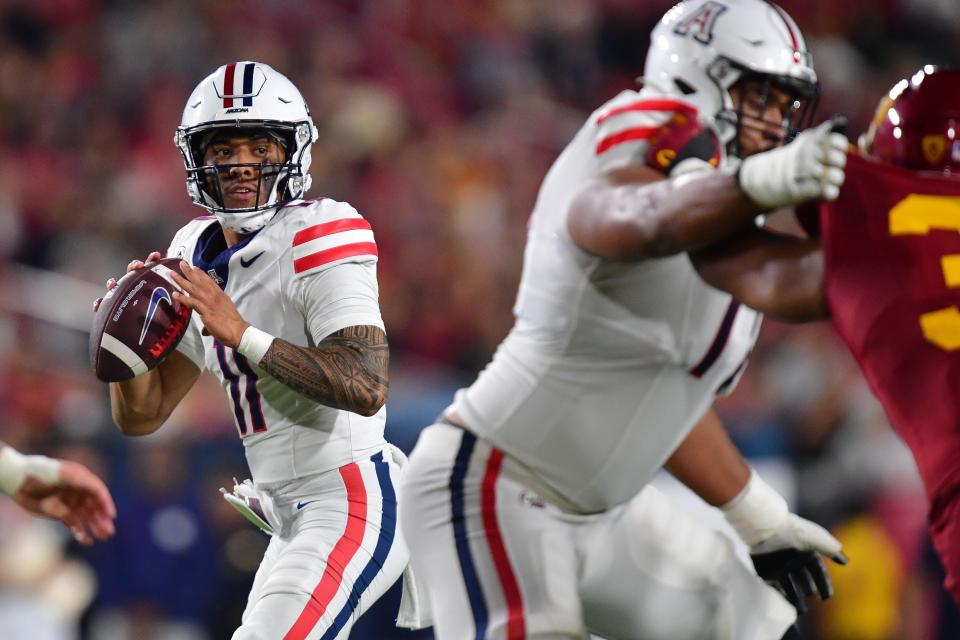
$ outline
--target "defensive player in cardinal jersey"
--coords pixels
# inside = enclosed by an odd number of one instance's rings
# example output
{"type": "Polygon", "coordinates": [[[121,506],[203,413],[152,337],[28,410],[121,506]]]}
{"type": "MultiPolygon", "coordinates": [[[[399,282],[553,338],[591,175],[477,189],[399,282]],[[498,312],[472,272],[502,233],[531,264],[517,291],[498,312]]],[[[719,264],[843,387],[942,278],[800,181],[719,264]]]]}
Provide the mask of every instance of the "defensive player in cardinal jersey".
{"type": "Polygon", "coordinates": [[[663,464],[709,502],[720,507],[751,550],[763,577],[776,580],[797,607],[806,595],[830,592],[817,551],[843,561],[839,543],[819,526],[789,513],[785,501],[749,469],[732,445],[711,407],[716,394],[732,388],[755,340],[762,311],[786,319],[802,319],[791,283],[810,243],[769,234],[754,223],[763,212],[805,201],[835,198],[844,177],[846,138],[830,131],[832,122],[795,135],[810,122],[818,84],[804,40],[794,22],[778,7],[760,0],[686,0],[668,11],[652,33],[641,92],[625,91],[594,112],[547,173],[533,211],[512,331],[474,384],[460,392],[438,422],[422,431],[405,478],[401,520],[417,575],[425,580],[439,640],[494,638],[585,638],[591,632],[604,637],[682,640],[688,638],[776,639],[788,633],[797,613],[784,597],[736,559],[728,540],[677,511],[646,483],[663,464]],[[700,124],[715,121],[717,140],[700,124]]]}
{"type": "Polygon", "coordinates": [[[212,213],[189,222],[175,235],[167,254],[183,258],[185,277],[176,278],[182,290],[173,295],[194,311],[191,327],[175,352],[156,369],[110,387],[114,418],[126,435],[148,434],[159,428],[206,368],[220,379],[242,440],[252,477],[224,497],[273,536],[257,573],[235,640],[346,638],[355,619],[394,583],[407,564],[407,550],[397,527],[396,482],[403,455],[384,441],[388,348],[378,305],[377,248],[370,225],[350,205],[328,199],[301,200],[309,185],[310,148],[318,135],[301,94],[289,80],[265,64],[246,61],[223,65],[199,84],[188,100],[175,139],[186,167],[188,192],[193,202],[212,213]]]}
{"type": "Polygon", "coordinates": [[[873,124],[860,141],[867,158],[851,154],[847,181],[837,201],[823,208],[820,219],[824,255],[825,290],[834,325],[851,350],[894,427],[912,451],[929,497],[931,537],[947,571],[946,587],[960,604],[960,397],[957,392],[960,375],[960,233],[960,71],[927,67],[897,84],[880,102],[873,124]]]}

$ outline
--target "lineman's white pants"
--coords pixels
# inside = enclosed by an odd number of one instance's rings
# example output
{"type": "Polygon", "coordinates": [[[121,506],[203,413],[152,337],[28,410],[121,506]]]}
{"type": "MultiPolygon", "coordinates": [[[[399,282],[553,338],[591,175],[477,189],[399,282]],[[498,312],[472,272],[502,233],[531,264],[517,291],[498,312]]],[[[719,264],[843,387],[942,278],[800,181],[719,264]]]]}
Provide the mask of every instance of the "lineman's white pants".
{"type": "Polygon", "coordinates": [[[600,514],[580,515],[559,510],[501,469],[512,462],[500,452],[462,429],[439,423],[423,431],[404,474],[401,527],[410,546],[412,567],[428,591],[438,640],[548,638],[586,638],[589,632],[611,639],[676,640],[699,639],[778,640],[796,619],[793,607],[737,559],[728,539],[677,509],[659,491],[647,486],[630,502],[600,514]]]}

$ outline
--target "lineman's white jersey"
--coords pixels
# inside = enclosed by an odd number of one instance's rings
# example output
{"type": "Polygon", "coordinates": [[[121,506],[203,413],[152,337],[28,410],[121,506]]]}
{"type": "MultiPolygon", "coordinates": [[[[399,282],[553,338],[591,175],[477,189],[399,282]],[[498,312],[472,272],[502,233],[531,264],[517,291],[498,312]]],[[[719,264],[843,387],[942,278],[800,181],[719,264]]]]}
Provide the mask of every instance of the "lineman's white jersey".
{"type": "Polygon", "coordinates": [[[574,245],[565,226],[570,202],[587,181],[604,171],[644,161],[649,137],[686,105],[642,92],[625,91],[595,111],[551,168],[541,188],[530,223],[522,277],[514,312],[517,323],[473,386],[458,392],[453,407],[467,427],[526,466],[544,491],[571,509],[593,513],[627,501],[639,492],[712,403],[717,392],[732,387],[757,336],[761,315],[701,281],[685,253],[633,263],[610,262],[587,254],[574,245]]]}
{"type": "MultiPolygon", "coordinates": [[[[212,216],[203,216],[188,223],[175,236],[167,252],[207,271],[226,291],[245,320],[260,329],[299,346],[313,346],[335,331],[354,325],[384,326],[379,312],[376,273],[377,251],[371,226],[350,205],[328,199],[313,201],[295,201],[282,208],[262,230],[225,250],[218,221],[212,216]]],[[[189,330],[177,348],[202,369],[209,369],[222,383],[240,434],[254,481],[259,484],[281,482],[326,471],[366,458],[384,447],[385,408],[370,418],[322,405],[288,388],[242,356],[200,332],[203,326],[198,314],[194,312],[189,330]]]]}

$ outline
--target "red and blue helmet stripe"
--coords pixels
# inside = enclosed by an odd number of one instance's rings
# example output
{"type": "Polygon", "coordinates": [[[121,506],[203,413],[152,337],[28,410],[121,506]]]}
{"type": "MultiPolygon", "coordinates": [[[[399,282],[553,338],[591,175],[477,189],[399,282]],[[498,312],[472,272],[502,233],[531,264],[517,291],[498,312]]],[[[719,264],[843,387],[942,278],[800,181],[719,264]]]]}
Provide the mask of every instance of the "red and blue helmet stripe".
{"type": "Polygon", "coordinates": [[[244,63],[233,63],[226,65],[224,73],[223,90],[223,108],[229,108],[234,107],[234,98],[242,98],[242,106],[250,107],[253,106],[253,82],[254,72],[256,64],[252,62],[244,63]],[[235,83],[238,64],[242,65],[242,91],[235,93],[235,83]]]}

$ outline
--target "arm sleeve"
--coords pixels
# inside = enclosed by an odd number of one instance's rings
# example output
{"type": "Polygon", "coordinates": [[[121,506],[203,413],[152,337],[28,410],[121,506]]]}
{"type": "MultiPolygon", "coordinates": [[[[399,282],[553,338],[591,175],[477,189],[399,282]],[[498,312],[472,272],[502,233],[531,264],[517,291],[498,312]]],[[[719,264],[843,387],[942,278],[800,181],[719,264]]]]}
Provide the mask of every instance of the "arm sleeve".
{"type": "Polygon", "coordinates": [[[378,302],[378,286],[376,278],[376,262],[369,260],[342,262],[298,280],[300,301],[309,333],[315,344],[334,332],[349,326],[368,325],[384,328],[378,302]]]}

